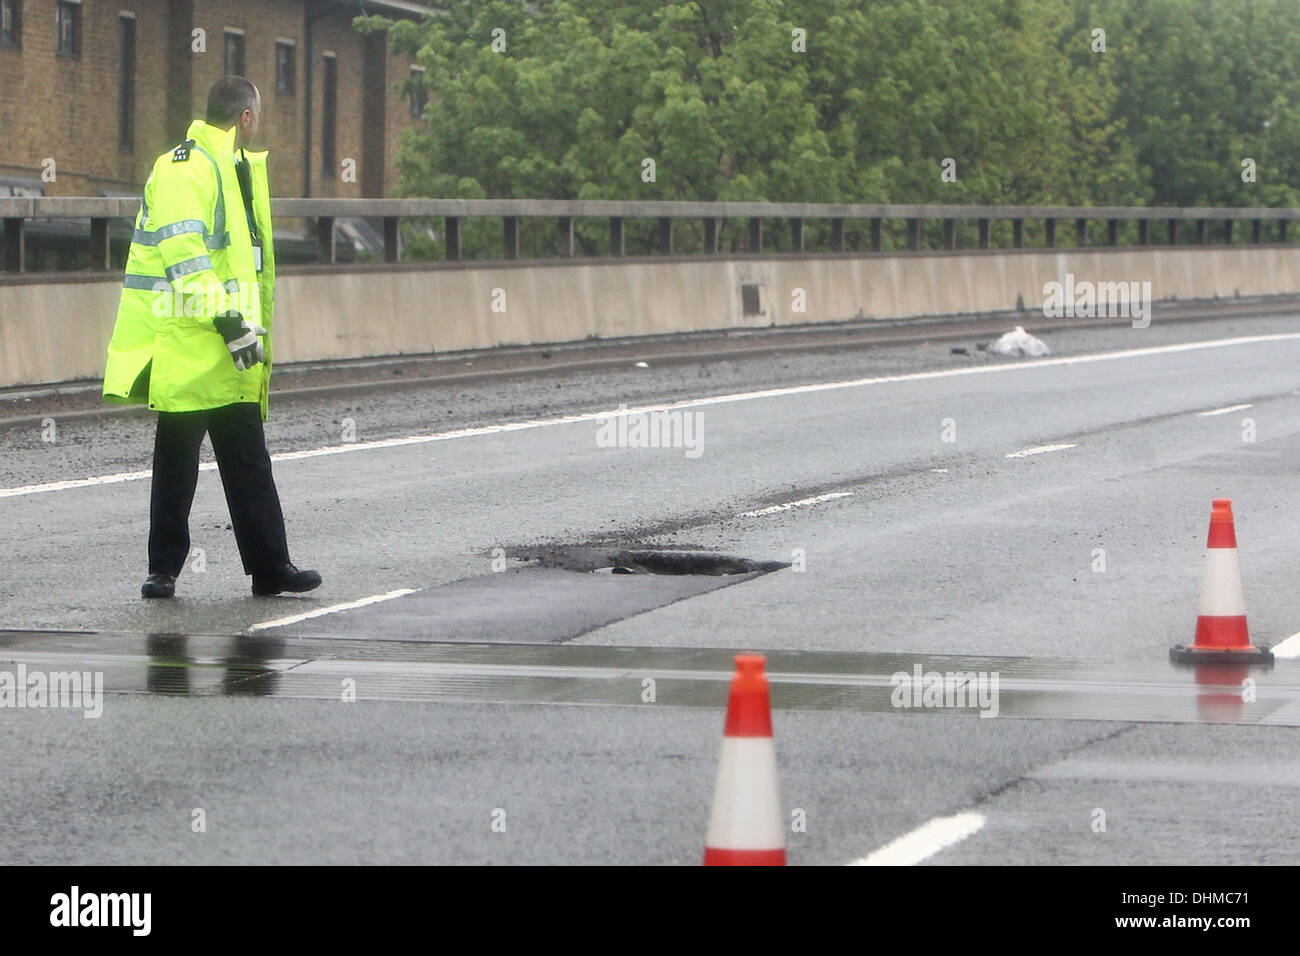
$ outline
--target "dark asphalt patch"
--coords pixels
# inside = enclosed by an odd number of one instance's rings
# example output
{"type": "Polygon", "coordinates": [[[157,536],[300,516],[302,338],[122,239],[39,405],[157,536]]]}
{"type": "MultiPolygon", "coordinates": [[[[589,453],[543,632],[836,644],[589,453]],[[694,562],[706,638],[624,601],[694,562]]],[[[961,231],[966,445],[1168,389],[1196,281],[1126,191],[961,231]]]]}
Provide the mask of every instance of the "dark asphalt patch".
{"type": "Polygon", "coordinates": [[[361,637],[391,641],[501,642],[555,643],[572,639],[600,627],[715,590],[752,579],[764,571],[723,574],[654,574],[610,575],[578,574],[556,567],[518,567],[458,581],[375,604],[339,612],[276,628],[277,633],[295,637],[361,637]]]}
{"type": "MultiPolygon", "coordinates": [[[[655,647],[389,642],[349,638],[316,639],[266,635],[233,637],[195,635],[64,634],[0,631],[0,671],[102,671],[106,694],[239,695],[340,700],[349,686],[357,700],[647,705],[725,708],[734,650],[655,647]]],[[[767,651],[774,709],[975,716],[978,706],[897,706],[901,678],[918,674],[997,675],[997,717],[1136,722],[1219,723],[1300,726],[1300,668],[1287,665],[1270,671],[1241,667],[1182,669],[1163,662],[1140,664],[1074,660],[793,651],[767,651]]]]}
{"type": "Polygon", "coordinates": [[[759,561],[698,550],[612,547],[584,545],[513,551],[509,556],[534,563],[457,581],[383,601],[274,627],[275,634],[296,637],[363,637],[389,641],[560,643],[630,617],[789,567],[785,562],[759,561]],[[604,571],[610,574],[577,573],[604,571]]]}

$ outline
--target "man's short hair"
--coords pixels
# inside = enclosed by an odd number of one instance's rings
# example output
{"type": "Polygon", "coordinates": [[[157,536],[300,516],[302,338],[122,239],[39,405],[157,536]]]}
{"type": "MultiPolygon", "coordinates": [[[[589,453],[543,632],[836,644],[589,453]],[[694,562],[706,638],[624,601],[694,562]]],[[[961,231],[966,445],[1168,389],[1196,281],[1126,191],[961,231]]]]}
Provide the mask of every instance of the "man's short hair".
{"type": "Polygon", "coordinates": [[[243,77],[232,75],[222,77],[213,83],[208,92],[206,114],[206,122],[211,125],[226,129],[232,126],[245,109],[256,109],[258,98],[258,91],[252,82],[243,77]]]}

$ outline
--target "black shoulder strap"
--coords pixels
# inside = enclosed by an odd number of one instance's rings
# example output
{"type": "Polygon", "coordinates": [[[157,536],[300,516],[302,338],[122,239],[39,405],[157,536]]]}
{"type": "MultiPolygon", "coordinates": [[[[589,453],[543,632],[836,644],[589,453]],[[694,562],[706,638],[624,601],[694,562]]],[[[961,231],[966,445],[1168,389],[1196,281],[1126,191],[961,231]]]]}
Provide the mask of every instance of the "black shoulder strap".
{"type": "Polygon", "coordinates": [[[257,234],[252,202],[253,189],[250,164],[241,149],[241,158],[235,165],[244,205],[251,239],[257,242],[257,234]]]}

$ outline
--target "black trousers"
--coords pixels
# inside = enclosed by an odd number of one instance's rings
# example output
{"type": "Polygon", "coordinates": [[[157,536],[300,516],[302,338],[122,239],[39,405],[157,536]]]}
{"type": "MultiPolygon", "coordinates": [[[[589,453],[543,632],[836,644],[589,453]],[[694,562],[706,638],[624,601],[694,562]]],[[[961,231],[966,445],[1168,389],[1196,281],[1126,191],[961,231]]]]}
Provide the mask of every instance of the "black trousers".
{"type": "Polygon", "coordinates": [[[198,477],[200,447],[205,433],[210,436],[245,574],[268,573],[289,561],[284,522],[257,403],[239,403],[197,412],[160,412],[156,432],[151,493],[151,520],[149,540],[149,572],[178,576],[190,552],[189,517],[198,477]]]}

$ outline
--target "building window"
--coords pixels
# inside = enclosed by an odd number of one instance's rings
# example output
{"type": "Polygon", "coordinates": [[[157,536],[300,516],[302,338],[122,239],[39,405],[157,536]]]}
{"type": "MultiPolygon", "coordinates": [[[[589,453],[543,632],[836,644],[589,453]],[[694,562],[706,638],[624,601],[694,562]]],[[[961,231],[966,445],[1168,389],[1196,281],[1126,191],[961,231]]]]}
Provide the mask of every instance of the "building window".
{"type": "Polygon", "coordinates": [[[427,104],[427,89],[424,83],[425,70],[420,67],[412,67],[410,73],[410,116],[415,119],[422,118],[424,109],[427,104]]]}
{"type": "Polygon", "coordinates": [[[0,0],[0,46],[7,46],[17,48],[21,48],[21,17],[22,7],[21,0],[0,0]]]}
{"type": "Polygon", "coordinates": [[[336,174],[335,166],[336,160],[337,68],[336,58],[332,55],[325,55],[323,65],[322,128],[321,144],[322,154],[322,173],[325,178],[334,178],[336,174]]]}
{"type": "Polygon", "coordinates": [[[134,121],[135,99],[134,77],[136,62],[135,42],[136,38],[136,22],[134,17],[119,16],[119,69],[118,73],[119,95],[119,149],[128,152],[134,151],[134,121]]]}
{"type": "Polygon", "coordinates": [[[293,42],[281,40],[276,41],[276,92],[284,94],[293,94],[295,90],[295,67],[296,49],[293,42]]]}
{"type": "Polygon", "coordinates": [[[225,75],[244,76],[245,61],[244,56],[244,37],[242,32],[227,30],[224,35],[223,68],[225,75]]]}
{"type": "Polygon", "coordinates": [[[58,0],[56,16],[56,52],[61,55],[79,58],[81,34],[81,3],[70,0],[58,0]]]}

